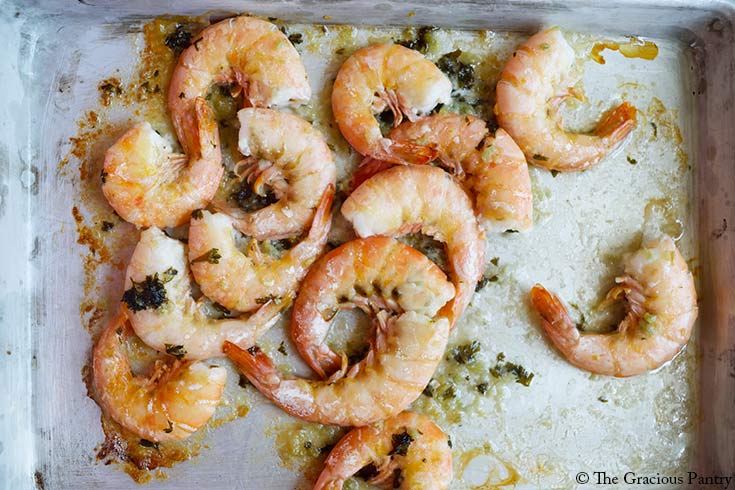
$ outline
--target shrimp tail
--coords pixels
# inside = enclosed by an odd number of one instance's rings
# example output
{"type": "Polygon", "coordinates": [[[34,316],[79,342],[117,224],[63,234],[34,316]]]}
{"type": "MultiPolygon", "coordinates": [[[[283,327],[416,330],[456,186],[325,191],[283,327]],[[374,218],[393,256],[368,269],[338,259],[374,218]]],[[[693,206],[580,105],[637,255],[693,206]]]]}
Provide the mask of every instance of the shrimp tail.
{"type": "Polygon", "coordinates": [[[334,200],[335,188],[334,184],[328,184],[322,194],[314,215],[308,237],[308,241],[315,243],[325,243],[331,227],[332,209],[332,205],[334,200]]]}
{"type": "MultiPolygon", "coordinates": [[[[200,155],[202,158],[210,160],[217,158],[219,154],[219,137],[218,124],[212,110],[209,105],[203,97],[197,97],[194,104],[198,133],[198,139],[194,140],[199,146],[199,148],[192,148],[186,149],[187,153],[192,152],[192,154],[200,155]]],[[[182,147],[184,143],[182,140],[182,147]]]]}
{"type": "Polygon", "coordinates": [[[566,308],[557,296],[549,292],[541,284],[536,284],[531,291],[531,301],[533,307],[541,317],[543,328],[554,344],[564,353],[571,352],[579,342],[580,334],[574,323],[569,316],[566,308]]]}
{"type": "Polygon", "coordinates": [[[350,191],[354,190],[361,184],[374,175],[393,166],[394,163],[383,160],[375,159],[371,157],[365,157],[361,162],[354,173],[350,183],[350,191]]]}
{"type": "Polygon", "coordinates": [[[281,385],[281,380],[271,359],[257,346],[253,346],[247,349],[243,349],[231,342],[225,341],[222,349],[224,353],[260,392],[266,394],[273,393],[281,385]]]}
{"type": "Polygon", "coordinates": [[[595,129],[594,134],[597,136],[609,139],[611,147],[615,147],[619,143],[623,141],[626,137],[635,127],[637,123],[637,111],[635,107],[628,102],[621,103],[621,105],[610,111],[602,118],[595,129]]]}
{"type": "Polygon", "coordinates": [[[434,148],[430,146],[413,143],[392,141],[388,151],[383,155],[377,155],[378,157],[393,163],[397,163],[426,164],[436,159],[438,155],[438,151],[434,148]]]}

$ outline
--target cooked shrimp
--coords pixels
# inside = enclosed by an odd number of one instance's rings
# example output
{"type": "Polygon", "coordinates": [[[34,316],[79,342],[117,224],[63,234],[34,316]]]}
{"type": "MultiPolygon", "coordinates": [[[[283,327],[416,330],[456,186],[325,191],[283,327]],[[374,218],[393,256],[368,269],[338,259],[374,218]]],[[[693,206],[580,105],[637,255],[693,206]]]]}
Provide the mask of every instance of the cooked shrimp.
{"type": "MultiPolygon", "coordinates": [[[[256,388],[289,414],[304,420],[330,425],[361,426],[398,414],[417,398],[428,383],[442,358],[449,334],[449,323],[445,318],[423,314],[415,310],[391,312],[381,309],[376,315],[377,322],[375,338],[366,357],[350,368],[346,365],[327,380],[317,381],[300,378],[285,378],[278,371],[269,357],[257,347],[244,350],[226,341],[223,349],[256,388]]],[[[346,243],[331,253],[325,260],[336,263],[343,262],[337,256],[356,253],[380,260],[372,265],[389,275],[404,268],[411,268],[424,273],[411,278],[413,284],[395,285],[403,295],[412,290],[422,295],[421,288],[431,283],[437,291],[436,305],[441,305],[453,296],[454,289],[440,270],[418,251],[387,237],[375,237],[346,243]]],[[[347,265],[352,259],[345,258],[347,265]]]]}
{"type": "Polygon", "coordinates": [[[188,155],[173,153],[171,146],[146,122],[138,124],[129,130],[107,150],[104,160],[102,178],[102,190],[109,203],[123,219],[140,227],[173,227],[185,223],[193,210],[206,206],[217,190],[223,173],[217,125],[211,110],[203,99],[197,99],[193,104],[193,126],[197,129],[186,135],[192,138],[187,144],[188,155]]]}
{"type": "Polygon", "coordinates": [[[443,490],[449,487],[453,473],[451,452],[447,435],[427,417],[407,410],[390,419],[368,426],[353,429],[344,436],[331,451],[325,462],[325,467],[315,485],[313,490],[341,490],[346,480],[359,472],[364,475],[369,484],[408,490],[443,490]]]}
{"type": "MultiPolygon", "coordinates": [[[[473,116],[447,113],[428,116],[413,122],[405,122],[390,132],[389,137],[394,141],[428,145],[437,150],[440,163],[447,168],[464,184],[474,201],[475,211],[481,226],[488,232],[500,232],[508,230],[525,231],[533,226],[532,212],[533,208],[531,182],[525,156],[505,130],[499,129],[492,136],[486,122],[473,116]]],[[[369,161],[358,169],[353,180],[353,185],[357,185],[379,171],[392,166],[390,162],[369,161]]]]}
{"type": "Polygon", "coordinates": [[[156,442],[185,439],[197,430],[210,419],[219,403],[226,381],[226,370],[220,367],[208,366],[200,362],[186,363],[177,360],[171,364],[157,363],[154,373],[147,379],[133,375],[123,341],[131,332],[122,313],[111,320],[95,346],[93,357],[93,377],[97,400],[104,411],[125,428],[142,438],[156,442]]]}
{"type": "Polygon", "coordinates": [[[561,121],[556,117],[558,107],[566,97],[575,96],[568,78],[576,54],[556,27],[536,34],[518,48],[506,64],[496,87],[496,100],[495,113],[501,127],[506,130],[522,149],[530,163],[548,169],[560,171],[583,171],[598,162],[620,145],[636,125],[636,109],[626,102],[609,112],[598,124],[592,134],[575,134],[563,131],[561,121]]]}
{"type": "Polygon", "coordinates": [[[189,47],[183,51],[173,72],[168,92],[168,105],[174,127],[185,153],[190,153],[189,142],[195,141],[198,129],[194,115],[194,101],[205,97],[212,84],[227,84],[236,83],[250,106],[261,107],[280,106],[292,103],[306,103],[312,95],[304,66],[298,53],[286,36],[272,23],[252,17],[240,16],[223,20],[204,29],[189,47]]]}
{"type": "Polygon", "coordinates": [[[176,352],[177,357],[195,360],[220,356],[223,341],[228,340],[246,348],[252,345],[276,321],[281,310],[288,306],[288,301],[277,303],[269,300],[254,314],[248,318],[214,319],[206,315],[203,298],[197,301],[191,297],[192,286],[190,281],[185,246],[177,240],[168,237],[158,228],[150,228],[142,232],[127,269],[125,286],[126,291],[123,297],[124,306],[131,324],[137,335],[148,345],[162,352],[176,352]]]}
{"type": "Polygon", "coordinates": [[[387,44],[367,47],[359,50],[344,62],[334,82],[332,93],[332,108],[335,119],[343,136],[360,154],[395,163],[424,163],[433,159],[435,155],[433,151],[424,145],[396,142],[383,136],[375,116],[388,108],[393,112],[395,125],[400,124],[404,115],[410,120],[414,120],[421,115],[429,113],[438,103],[450,103],[452,84],[439,68],[418,52],[399,45],[387,44]]]}
{"type": "Polygon", "coordinates": [[[532,304],[542,319],[542,326],[555,345],[570,362],[580,368],[594,373],[622,377],[638,375],[658,368],[673,358],[688,341],[698,312],[697,301],[693,278],[683,258],[670,237],[664,236],[658,238],[645,240],[641,248],[624,259],[626,275],[616,278],[617,285],[607,294],[607,301],[626,299],[627,313],[615,332],[607,334],[585,334],[578,331],[560,300],[538,284],[531,291],[532,304]]]}
{"type": "Polygon", "coordinates": [[[224,213],[213,214],[203,210],[200,218],[192,219],[189,231],[189,256],[194,277],[205,295],[228,308],[243,311],[250,311],[271,300],[278,302],[292,297],[309,267],[324,250],[331,225],[331,208],[335,188],[330,184],[324,192],[318,206],[309,234],[300,242],[277,259],[261,252],[257,242],[252,239],[245,254],[237,248],[233,233],[233,221],[224,213]],[[215,260],[209,259],[213,254],[217,255],[215,260]]]}
{"type": "Polygon", "coordinates": [[[353,226],[358,236],[363,237],[374,235],[396,235],[419,231],[445,243],[450,270],[450,277],[455,286],[456,294],[453,300],[442,308],[439,315],[447,317],[451,325],[460,317],[472,297],[477,282],[484,272],[485,240],[474,213],[472,203],[466,192],[449,174],[438,168],[430,166],[400,165],[377,174],[358,187],[343,204],[341,211],[344,216],[353,226]]]}
{"type": "Polygon", "coordinates": [[[398,313],[411,310],[431,318],[447,302],[444,276],[432,262],[415,258],[418,252],[408,247],[390,246],[392,239],[374,237],[367,239],[349,242],[331,252],[312,266],[301,285],[292,313],[291,330],[292,340],[307,364],[323,378],[345,367],[346,356],[332,351],[326,342],[332,319],[339,310],[358,308],[369,314],[382,310],[398,313]]]}
{"type": "MultiPolygon", "coordinates": [[[[247,164],[244,171],[256,194],[265,195],[265,186],[272,188],[278,201],[266,207],[239,217],[235,221],[235,227],[245,234],[260,240],[290,237],[306,231],[311,223],[318,203],[328,186],[334,186],[336,178],[336,168],[330,151],[322,135],[307,122],[295,116],[273,110],[248,108],[239,111],[238,116],[241,125],[239,135],[239,149],[247,158],[243,163],[247,164]]],[[[225,211],[233,217],[238,211],[225,207],[225,211]]]]}

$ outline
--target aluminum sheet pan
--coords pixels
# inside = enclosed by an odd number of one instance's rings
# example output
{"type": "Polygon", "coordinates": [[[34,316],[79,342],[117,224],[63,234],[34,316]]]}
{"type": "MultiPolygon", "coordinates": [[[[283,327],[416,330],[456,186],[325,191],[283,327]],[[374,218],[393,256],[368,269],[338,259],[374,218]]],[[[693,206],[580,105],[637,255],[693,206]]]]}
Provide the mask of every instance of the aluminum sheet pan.
{"type": "MultiPolygon", "coordinates": [[[[608,36],[643,35],[656,41],[678,73],[646,74],[642,64],[641,77],[659,77],[664,97],[675,97],[692,175],[690,247],[697,252],[700,311],[697,345],[696,428],[686,450],[691,454],[686,468],[677,468],[675,474],[734,475],[735,469],[735,195],[735,6],[725,1],[681,1],[537,2],[427,1],[423,2],[301,1],[122,2],[86,0],[78,2],[10,0],[0,10],[0,30],[6,43],[0,61],[0,229],[4,235],[0,242],[0,387],[6,392],[0,407],[0,485],[4,488],[130,488],[136,486],[125,473],[95,461],[95,448],[102,440],[98,406],[87,397],[81,374],[93,340],[80,324],[78,307],[83,291],[82,251],[71,212],[79,186],[74,174],[57,171],[81,113],[97,103],[97,82],[117,69],[130,69],[140,37],[134,26],[160,14],[198,15],[207,11],[246,12],[277,17],[290,22],[400,26],[433,24],[448,28],[532,32],[542,26],[557,25],[570,30],[608,36]]],[[[153,479],[150,488],[302,488],[300,472],[282,466],[273,447],[273,438],[263,436],[278,414],[273,407],[260,402],[249,416],[212,431],[200,456],[167,471],[168,479],[153,479]]],[[[550,469],[556,479],[519,481],[518,488],[577,487],[576,472],[586,469],[588,456],[577,451],[578,465],[550,469]]],[[[576,429],[568,426],[558,434],[567,447],[557,451],[574,454],[568,432],[576,429]]],[[[557,441],[541,441],[548,452],[557,441]]],[[[588,447],[580,434],[580,447],[588,447]]]]}

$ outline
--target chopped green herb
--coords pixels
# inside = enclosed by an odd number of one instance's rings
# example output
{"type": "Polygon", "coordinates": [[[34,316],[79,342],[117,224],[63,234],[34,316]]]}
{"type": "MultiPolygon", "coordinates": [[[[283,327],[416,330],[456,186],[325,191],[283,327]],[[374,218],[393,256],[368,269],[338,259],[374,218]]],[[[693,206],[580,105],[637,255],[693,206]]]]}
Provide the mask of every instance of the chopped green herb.
{"type": "Polygon", "coordinates": [[[484,382],[476,385],[476,389],[479,393],[484,395],[487,392],[488,388],[488,383],[484,382]]]}
{"type": "Polygon", "coordinates": [[[164,286],[164,282],[159,277],[158,273],[146,276],[145,280],[138,282],[131,280],[132,284],[131,288],[124,292],[122,299],[133,312],[149,309],[156,309],[163,305],[167,300],[166,290],[164,286]]]}
{"type": "Polygon", "coordinates": [[[169,420],[167,420],[168,424],[169,424],[168,428],[164,429],[164,432],[167,433],[171,433],[173,430],[173,425],[171,421],[169,420]]]}
{"type": "Polygon", "coordinates": [[[629,163],[633,165],[635,165],[637,164],[637,160],[632,158],[629,156],[626,157],[626,158],[629,163]]]}
{"type": "Polygon", "coordinates": [[[539,154],[535,154],[531,157],[535,160],[540,161],[548,161],[548,159],[546,156],[539,154]]]}
{"type": "Polygon", "coordinates": [[[279,344],[278,352],[285,356],[289,355],[288,354],[285,345],[284,341],[281,341],[280,346],[279,344]]]}
{"type": "Polygon", "coordinates": [[[472,65],[462,62],[460,58],[462,51],[459,49],[444,55],[438,60],[437,65],[440,69],[449,76],[454,79],[458,88],[468,88],[472,86],[474,82],[474,69],[472,65]]]}
{"type": "Polygon", "coordinates": [[[554,177],[555,178],[560,172],[557,170],[552,169],[550,172],[551,172],[552,177],[554,177]]]}
{"type": "Polygon", "coordinates": [[[230,200],[236,203],[238,207],[247,212],[252,212],[270,205],[278,201],[278,199],[271,191],[262,196],[254,192],[249,184],[245,181],[243,181],[238,188],[234,190],[230,196],[230,200]]]}
{"type": "Polygon", "coordinates": [[[538,46],[543,50],[548,50],[550,47],[551,46],[547,43],[542,43],[538,46]]]}
{"type": "Polygon", "coordinates": [[[310,441],[306,441],[304,444],[304,448],[307,449],[311,449],[312,445],[312,442],[310,441]]]}
{"type": "Polygon", "coordinates": [[[213,248],[208,251],[190,262],[194,263],[203,262],[207,262],[211,264],[219,264],[219,261],[222,257],[218,249],[217,248],[213,248]]]}
{"type": "Polygon", "coordinates": [[[507,231],[506,229],[504,233],[510,234],[513,233],[519,233],[519,231],[517,230],[512,229],[508,229],[507,231]]]}
{"type": "Polygon", "coordinates": [[[250,384],[249,379],[248,381],[247,377],[240,373],[238,381],[238,385],[242,388],[246,388],[251,385],[250,384]]]}
{"type": "Polygon", "coordinates": [[[417,30],[416,38],[397,42],[397,44],[400,44],[410,49],[416,50],[424,54],[429,50],[429,38],[430,34],[438,29],[438,27],[432,26],[423,26],[417,30]]]}
{"type": "Polygon", "coordinates": [[[452,437],[448,435],[447,438],[447,443],[449,448],[453,448],[453,443],[451,438],[452,437]]]}
{"type": "Polygon", "coordinates": [[[598,396],[598,401],[600,401],[602,403],[608,403],[609,400],[604,396],[600,396],[599,398],[598,396]]]}
{"type": "Polygon", "coordinates": [[[177,55],[178,55],[191,44],[192,34],[186,30],[185,26],[181,24],[176,24],[175,31],[167,36],[164,42],[166,46],[170,48],[177,55]]]}
{"type": "Polygon", "coordinates": [[[521,384],[528,387],[535,375],[524,368],[524,367],[514,363],[509,362],[505,362],[505,355],[501,353],[497,355],[497,364],[489,369],[490,374],[495,378],[501,378],[508,374],[512,374],[515,378],[517,383],[521,384]]]}
{"type": "Polygon", "coordinates": [[[114,226],[114,223],[113,223],[109,221],[102,221],[101,225],[101,229],[103,232],[107,232],[111,230],[114,226]]]}
{"type": "Polygon", "coordinates": [[[183,345],[177,345],[165,343],[167,344],[164,344],[166,353],[175,357],[178,359],[182,359],[186,355],[187,351],[185,350],[183,345]]]}
{"type": "Polygon", "coordinates": [[[442,394],[442,399],[452,399],[456,397],[456,391],[454,385],[451,385],[446,388],[442,394]]]}
{"type": "Polygon", "coordinates": [[[247,352],[253,356],[260,352],[261,350],[258,345],[253,345],[247,349],[247,352]]]}
{"type": "Polygon", "coordinates": [[[650,123],[653,131],[653,135],[655,139],[657,136],[657,125],[653,122],[650,123]]]}
{"type": "Polygon", "coordinates": [[[494,266],[498,266],[499,261],[499,257],[493,257],[490,261],[494,266]]]}
{"type": "Polygon", "coordinates": [[[401,433],[395,434],[392,435],[392,449],[389,453],[389,455],[398,455],[405,456],[407,453],[410,445],[415,439],[405,430],[401,433]]]}
{"type": "Polygon", "coordinates": [[[109,174],[103,171],[102,170],[100,177],[101,177],[101,181],[104,185],[106,183],[106,179],[108,175],[109,174]]]}
{"type": "Polygon", "coordinates": [[[288,34],[288,38],[291,43],[295,45],[301,44],[303,41],[303,37],[302,33],[293,33],[289,35],[288,34]]]}
{"type": "Polygon", "coordinates": [[[171,267],[169,267],[169,268],[162,272],[162,274],[161,281],[165,284],[171,281],[178,273],[178,272],[175,268],[171,267]]]}
{"type": "Polygon", "coordinates": [[[463,364],[474,361],[477,353],[481,350],[481,345],[479,341],[473,340],[472,342],[455,347],[452,351],[452,356],[455,361],[460,364],[463,364]]]}
{"type": "Polygon", "coordinates": [[[196,219],[196,220],[204,218],[203,217],[203,210],[201,209],[197,209],[193,211],[191,215],[192,219],[196,219]]]}

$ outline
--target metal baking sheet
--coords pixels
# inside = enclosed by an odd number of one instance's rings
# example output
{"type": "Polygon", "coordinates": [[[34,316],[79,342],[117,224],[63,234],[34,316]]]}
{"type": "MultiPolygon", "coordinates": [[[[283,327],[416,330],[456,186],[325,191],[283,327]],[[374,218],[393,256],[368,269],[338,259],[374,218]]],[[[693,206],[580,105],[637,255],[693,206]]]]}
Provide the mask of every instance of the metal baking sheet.
{"type": "MultiPolygon", "coordinates": [[[[696,256],[700,309],[695,352],[696,378],[684,381],[698,401],[684,447],[686,467],[658,469],[645,464],[650,455],[621,454],[603,468],[588,465],[596,459],[582,450],[617,452],[615,447],[588,440],[595,435],[580,415],[580,424],[547,431],[534,457],[549,455],[539,475],[521,474],[516,488],[587,488],[575,478],[579,472],[605,471],[621,479],[626,470],[684,476],[683,485],[654,485],[650,488],[686,487],[689,471],[716,477],[735,473],[735,257],[735,41],[733,4],[722,1],[650,1],[613,0],[600,5],[590,2],[450,2],[278,1],[274,2],[234,1],[146,3],[85,0],[77,3],[53,1],[7,1],[0,13],[0,29],[7,45],[0,61],[0,217],[2,274],[0,278],[0,381],[6,394],[0,408],[0,478],[3,488],[130,488],[136,485],[123,471],[96,462],[96,450],[103,439],[97,405],[87,396],[81,373],[93,341],[80,322],[79,304],[84,293],[84,247],[80,243],[71,208],[78,203],[79,181],[75,168],[60,170],[58,164],[68,152],[81,114],[98,103],[97,83],[116,70],[129,70],[141,42],[139,25],[160,14],[199,15],[206,11],[249,12],[304,24],[437,25],[448,28],[528,33],[553,24],[573,31],[608,36],[640,35],[654,40],[661,47],[660,64],[624,63],[646,80],[657,79],[664,105],[676,108],[691,171],[689,253],[696,256]],[[645,72],[651,67],[665,67],[672,72],[645,72]]],[[[255,402],[249,415],[212,430],[200,455],[165,472],[166,478],[147,483],[152,488],[305,488],[299,469],[282,466],[274,446],[273,426],[284,417],[268,403],[255,402]]],[[[573,410],[586,384],[558,385],[543,363],[563,364],[550,347],[534,367],[542,370],[533,387],[534,397],[516,387],[508,388],[501,412],[507,424],[534,412],[532,401],[565,389],[570,395],[566,410],[573,410]]],[[[525,362],[530,354],[517,346],[525,337],[505,330],[493,332],[496,351],[513,349],[525,362]]],[[[654,428],[656,421],[637,421],[625,405],[616,416],[631,416],[629,430],[654,428]]],[[[554,281],[551,271],[530,271],[520,279],[554,281]]],[[[499,461],[508,459],[500,437],[491,443],[499,461]]],[[[575,212],[571,216],[543,224],[550,240],[553,225],[564,226],[575,212]]],[[[99,293],[113,297],[118,284],[104,283],[99,293]]],[[[537,184],[559,186],[546,175],[537,174],[537,184]]],[[[635,386],[660,390],[654,377],[635,386]]],[[[576,286],[556,284],[565,295],[574,293],[576,286]]],[[[537,330],[527,323],[533,342],[542,342],[537,330]]],[[[622,61],[606,50],[611,68],[622,61]]],[[[579,379],[561,367],[560,379],[579,379]]],[[[609,483],[588,488],[627,488],[609,483]]],[[[589,284],[594,291],[605,287],[601,281],[589,284]]],[[[453,488],[471,488],[468,483],[458,481],[453,488]]],[[[525,424],[547,422],[526,417],[525,424]]],[[[615,226],[602,227],[601,231],[615,232],[615,226]]],[[[314,73],[312,83],[325,83],[314,73]]],[[[460,433],[474,430],[470,422],[460,433]]],[[[520,446],[533,446],[527,439],[520,446]]]]}

